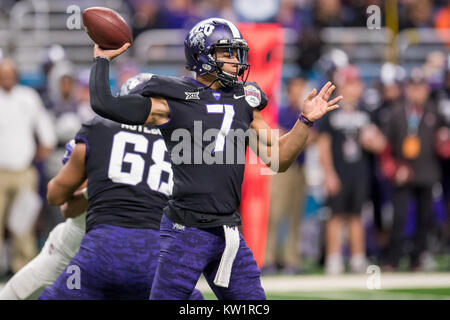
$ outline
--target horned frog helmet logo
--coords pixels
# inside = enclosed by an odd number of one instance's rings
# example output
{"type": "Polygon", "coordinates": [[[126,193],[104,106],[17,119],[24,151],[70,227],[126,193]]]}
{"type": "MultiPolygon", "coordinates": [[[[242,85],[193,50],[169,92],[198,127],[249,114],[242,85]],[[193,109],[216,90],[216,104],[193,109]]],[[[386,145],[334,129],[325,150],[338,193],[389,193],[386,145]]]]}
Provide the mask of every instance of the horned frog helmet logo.
{"type": "Polygon", "coordinates": [[[198,46],[201,50],[205,50],[205,37],[211,34],[215,27],[213,24],[207,23],[201,23],[191,31],[189,39],[191,46],[198,46]]]}
{"type": "Polygon", "coordinates": [[[203,32],[201,31],[198,32],[192,35],[190,41],[192,46],[197,46],[202,50],[206,49],[205,48],[205,36],[203,32]]]}

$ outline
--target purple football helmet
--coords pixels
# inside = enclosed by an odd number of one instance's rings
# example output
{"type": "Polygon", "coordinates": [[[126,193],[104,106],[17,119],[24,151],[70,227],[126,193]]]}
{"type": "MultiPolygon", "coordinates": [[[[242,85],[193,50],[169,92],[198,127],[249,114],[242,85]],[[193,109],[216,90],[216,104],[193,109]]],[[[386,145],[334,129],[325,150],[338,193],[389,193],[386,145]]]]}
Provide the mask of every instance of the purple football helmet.
{"type": "Polygon", "coordinates": [[[212,74],[216,71],[217,80],[225,86],[232,86],[239,83],[239,76],[244,83],[248,76],[249,66],[247,62],[248,52],[249,48],[238,28],[231,22],[227,20],[219,18],[210,18],[200,22],[193,27],[187,35],[184,42],[186,61],[186,68],[194,72],[199,75],[203,75],[208,73],[212,74]],[[236,49],[239,63],[230,63],[239,66],[238,75],[233,75],[222,71],[223,62],[215,60],[214,53],[217,47],[225,48],[229,50],[231,56],[231,51],[236,49]]]}

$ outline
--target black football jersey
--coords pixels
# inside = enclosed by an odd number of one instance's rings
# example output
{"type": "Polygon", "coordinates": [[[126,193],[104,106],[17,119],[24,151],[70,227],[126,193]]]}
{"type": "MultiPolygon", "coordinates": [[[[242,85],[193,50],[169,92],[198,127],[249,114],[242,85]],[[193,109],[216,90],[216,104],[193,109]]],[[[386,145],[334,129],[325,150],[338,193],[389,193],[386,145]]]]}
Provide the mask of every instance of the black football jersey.
{"type": "Polygon", "coordinates": [[[267,97],[255,83],[248,83],[232,88],[204,89],[204,85],[191,78],[169,77],[153,75],[147,82],[134,89],[132,93],[138,93],[147,97],[164,97],[168,103],[170,110],[170,121],[159,127],[169,152],[174,176],[174,185],[172,198],[164,212],[172,219],[178,222],[199,227],[217,224],[226,224],[233,225],[240,224],[240,217],[237,211],[240,204],[242,183],[245,165],[245,155],[247,143],[246,134],[253,119],[253,108],[262,109],[267,105],[267,97]],[[199,214],[198,224],[188,220],[193,215],[188,213],[199,214]],[[228,217],[218,222],[210,216],[228,217]]]}
{"type": "Polygon", "coordinates": [[[90,230],[94,226],[100,224],[107,224],[133,228],[150,228],[159,230],[160,222],[164,208],[172,191],[173,184],[171,167],[165,144],[158,128],[143,126],[119,124],[100,117],[96,117],[82,125],[74,141],[86,144],[86,151],[85,168],[88,181],[88,192],[89,204],[86,221],[86,231],[90,230]]]}

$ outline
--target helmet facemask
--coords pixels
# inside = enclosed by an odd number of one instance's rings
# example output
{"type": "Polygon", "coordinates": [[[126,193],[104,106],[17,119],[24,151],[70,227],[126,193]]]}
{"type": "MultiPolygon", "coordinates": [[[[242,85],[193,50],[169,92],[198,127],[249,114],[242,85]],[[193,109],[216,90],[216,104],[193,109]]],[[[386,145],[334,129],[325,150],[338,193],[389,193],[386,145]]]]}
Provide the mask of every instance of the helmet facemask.
{"type": "Polygon", "coordinates": [[[247,62],[249,49],[245,40],[241,39],[233,39],[231,40],[219,40],[217,44],[212,45],[208,57],[211,62],[213,68],[210,74],[214,74],[219,82],[224,86],[234,86],[239,83],[246,83],[250,70],[250,66],[247,62]],[[213,58],[218,48],[229,52],[231,58],[235,50],[239,62],[226,62],[213,58]],[[228,73],[223,70],[224,64],[230,64],[237,67],[237,74],[232,74],[228,73]]]}

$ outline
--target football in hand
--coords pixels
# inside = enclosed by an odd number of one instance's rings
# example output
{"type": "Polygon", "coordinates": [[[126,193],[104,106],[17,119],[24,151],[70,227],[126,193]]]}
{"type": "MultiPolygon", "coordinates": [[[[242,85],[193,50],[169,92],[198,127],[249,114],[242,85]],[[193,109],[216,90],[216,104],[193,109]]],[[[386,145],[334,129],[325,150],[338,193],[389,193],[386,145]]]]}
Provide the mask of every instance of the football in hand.
{"type": "Polygon", "coordinates": [[[131,44],[133,40],[131,30],[124,18],[115,11],[111,9],[103,7],[93,7],[83,10],[83,23],[87,32],[91,39],[103,49],[117,49],[121,47],[127,42],[131,44]]]}

